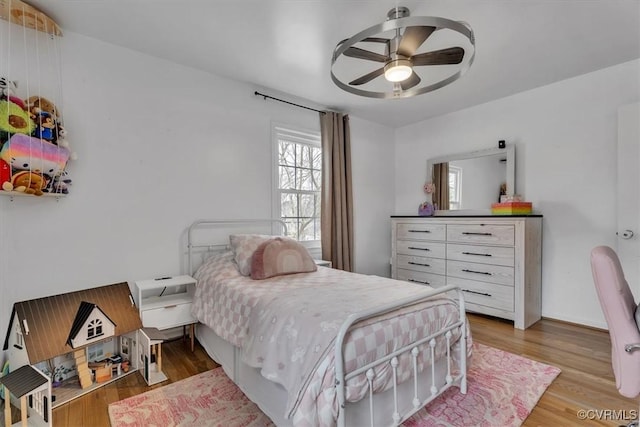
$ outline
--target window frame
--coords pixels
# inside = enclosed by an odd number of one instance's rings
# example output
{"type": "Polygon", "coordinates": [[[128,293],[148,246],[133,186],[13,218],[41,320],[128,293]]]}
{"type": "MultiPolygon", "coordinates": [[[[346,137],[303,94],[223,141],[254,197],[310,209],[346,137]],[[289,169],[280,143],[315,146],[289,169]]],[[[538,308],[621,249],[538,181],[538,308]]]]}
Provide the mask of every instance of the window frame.
{"type": "MultiPolygon", "coordinates": [[[[282,221],[281,196],[283,192],[279,187],[280,178],[279,147],[279,139],[284,136],[293,142],[318,148],[322,151],[321,142],[321,136],[320,131],[287,124],[273,122],[271,128],[272,154],[272,217],[282,221]]],[[[298,240],[302,245],[310,249],[321,248],[321,240],[317,240],[306,240],[302,241],[298,240]]],[[[321,192],[322,181],[320,181],[320,190],[316,191],[312,190],[300,190],[286,191],[300,194],[318,194],[321,198],[322,190],[321,192]]],[[[322,174],[322,164],[320,170],[322,174]]]]}

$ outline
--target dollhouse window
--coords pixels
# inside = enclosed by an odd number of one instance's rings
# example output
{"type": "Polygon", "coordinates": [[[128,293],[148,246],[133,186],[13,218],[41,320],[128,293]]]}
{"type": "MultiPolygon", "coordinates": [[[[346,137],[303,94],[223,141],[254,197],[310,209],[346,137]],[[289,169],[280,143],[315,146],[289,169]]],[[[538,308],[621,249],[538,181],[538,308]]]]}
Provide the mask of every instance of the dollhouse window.
{"type": "Polygon", "coordinates": [[[16,331],[16,340],[15,347],[22,349],[24,346],[24,342],[23,335],[21,331],[16,331]]]}
{"type": "Polygon", "coordinates": [[[87,338],[89,339],[97,337],[103,335],[103,330],[102,321],[99,319],[95,319],[89,323],[87,330],[87,338]]]}

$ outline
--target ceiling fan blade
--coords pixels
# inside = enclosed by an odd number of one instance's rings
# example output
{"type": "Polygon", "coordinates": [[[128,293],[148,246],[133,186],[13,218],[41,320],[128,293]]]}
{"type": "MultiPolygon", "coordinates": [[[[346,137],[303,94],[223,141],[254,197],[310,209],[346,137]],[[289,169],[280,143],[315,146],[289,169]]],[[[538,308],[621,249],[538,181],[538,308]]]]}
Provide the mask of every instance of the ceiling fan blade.
{"type": "Polygon", "coordinates": [[[436,29],[436,27],[426,26],[411,26],[406,28],[403,35],[397,50],[397,53],[408,58],[414,55],[416,51],[424,42],[436,29]]]}
{"type": "Polygon", "coordinates": [[[420,77],[414,71],[409,78],[399,83],[402,89],[403,90],[407,90],[419,84],[421,81],[420,77]]]}
{"type": "Polygon", "coordinates": [[[362,59],[385,63],[390,60],[387,56],[359,48],[355,47],[351,47],[347,49],[342,53],[346,56],[362,59]]]}
{"type": "Polygon", "coordinates": [[[453,47],[440,50],[415,55],[411,57],[411,61],[414,66],[437,65],[458,64],[462,61],[465,52],[463,48],[459,47],[453,47]]]}
{"type": "Polygon", "coordinates": [[[360,77],[357,79],[350,82],[349,85],[353,85],[355,86],[364,84],[384,74],[384,67],[379,69],[360,77]]]}
{"type": "Polygon", "coordinates": [[[362,42],[366,42],[385,43],[389,43],[390,41],[390,39],[385,38],[373,37],[370,37],[363,39],[362,42]]]}

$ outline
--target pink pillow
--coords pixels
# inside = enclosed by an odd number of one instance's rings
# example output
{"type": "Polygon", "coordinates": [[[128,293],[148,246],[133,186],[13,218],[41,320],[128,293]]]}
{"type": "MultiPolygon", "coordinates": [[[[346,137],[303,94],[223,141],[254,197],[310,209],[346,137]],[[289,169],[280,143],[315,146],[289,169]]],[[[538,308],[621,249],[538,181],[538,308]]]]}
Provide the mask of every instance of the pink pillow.
{"type": "Polygon", "coordinates": [[[315,262],[306,248],[296,241],[289,239],[275,238],[263,243],[257,248],[252,257],[251,274],[251,279],[264,279],[275,276],[282,275],[306,272],[312,272],[318,270],[315,262]]]}
{"type": "Polygon", "coordinates": [[[273,238],[275,236],[256,234],[232,234],[230,237],[230,244],[239,272],[243,275],[248,277],[251,273],[252,256],[256,249],[264,242],[273,238]]]}

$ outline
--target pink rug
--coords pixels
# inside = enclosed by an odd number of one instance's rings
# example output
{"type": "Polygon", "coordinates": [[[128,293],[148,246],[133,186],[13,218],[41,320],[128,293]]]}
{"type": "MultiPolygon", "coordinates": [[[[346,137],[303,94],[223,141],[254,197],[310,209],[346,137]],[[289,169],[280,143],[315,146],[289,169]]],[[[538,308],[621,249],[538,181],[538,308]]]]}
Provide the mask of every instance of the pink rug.
{"type": "MultiPolygon", "coordinates": [[[[468,378],[468,393],[462,396],[455,387],[450,389],[404,423],[404,427],[487,426],[520,426],[536,404],[546,389],[559,373],[561,369],[480,344],[474,343],[468,378]]],[[[137,426],[185,426],[264,427],[273,425],[269,419],[228,379],[220,367],[186,379],[109,405],[109,413],[112,427],[137,426]]]]}

